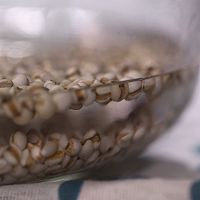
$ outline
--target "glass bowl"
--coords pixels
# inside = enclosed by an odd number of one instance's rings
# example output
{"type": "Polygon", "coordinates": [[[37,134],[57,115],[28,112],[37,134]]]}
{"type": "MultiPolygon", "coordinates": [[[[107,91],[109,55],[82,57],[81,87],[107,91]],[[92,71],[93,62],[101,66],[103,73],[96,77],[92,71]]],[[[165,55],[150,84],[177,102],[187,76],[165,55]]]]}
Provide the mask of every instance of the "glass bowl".
{"type": "Polygon", "coordinates": [[[54,177],[61,177],[81,172],[88,173],[93,169],[101,166],[108,161],[121,160],[127,155],[133,158],[137,157],[148,145],[174,123],[191,97],[196,83],[198,72],[198,13],[197,9],[198,1],[164,1],[164,3],[155,0],[156,5],[144,0],[140,1],[135,0],[131,2],[127,1],[108,2],[88,1],[77,1],[68,5],[62,1],[58,3],[33,1],[28,2],[20,1],[11,4],[3,2],[0,6],[0,66],[0,184],[6,184],[48,180],[54,177]],[[158,19],[157,14],[162,11],[162,15],[158,19]]]}

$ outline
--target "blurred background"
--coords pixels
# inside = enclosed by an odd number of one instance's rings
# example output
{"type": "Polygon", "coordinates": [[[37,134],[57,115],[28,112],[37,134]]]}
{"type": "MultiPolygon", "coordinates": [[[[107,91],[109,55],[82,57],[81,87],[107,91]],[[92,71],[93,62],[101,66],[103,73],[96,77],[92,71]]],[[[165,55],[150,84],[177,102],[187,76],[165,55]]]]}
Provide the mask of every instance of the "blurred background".
{"type": "MultiPolygon", "coordinates": [[[[198,79],[198,83],[196,88],[195,93],[191,101],[188,106],[183,113],[183,115],[179,118],[177,123],[167,131],[167,133],[159,139],[153,144],[151,146],[146,152],[145,156],[149,156],[158,159],[172,161],[176,162],[187,167],[191,171],[200,171],[200,82],[198,79]]],[[[177,173],[176,169],[175,172],[171,171],[171,173],[177,173]]]]}

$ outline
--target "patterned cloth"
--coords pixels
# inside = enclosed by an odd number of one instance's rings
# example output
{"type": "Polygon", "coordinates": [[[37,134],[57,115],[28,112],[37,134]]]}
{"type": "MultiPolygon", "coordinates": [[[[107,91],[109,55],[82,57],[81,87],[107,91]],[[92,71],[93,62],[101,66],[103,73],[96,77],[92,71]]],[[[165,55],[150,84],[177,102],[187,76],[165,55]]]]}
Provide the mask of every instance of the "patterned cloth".
{"type": "Polygon", "coordinates": [[[71,181],[60,183],[32,184],[22,185],[8,186],[4,186],[0,188],[0,199],[4,200],[71,200],[103,200],[101,199],[110,200],[123,200],[121,199],[129,200],[133,199],[138,200],[180,200],[200,200],[200,181],[194,182],[187,180],[173,180],[151,179],[146,180],[140,179],[133,180],[131,179],[125,179],[127,180],[105,181],[85,181],[79,180],[71,181]]]}
{"type": "Polygon", "coordinates": [[[102,175],[107,173],[106,178],[109,172],[109,174],[112,180],[79,180],[60,182],[5,186],[0,186],[0,200],[103,200],[130,200],[128,199],[140,200],[200,200],[200,120],[199,116],[200,106],[200,81],[199,86],[191,104],[174,128],[173,128],[162,138],[150,147],[142,158],[138,159],[137,164],[137,173],[133,172],[133,165],[135,168],[135,163],[130,160],[125,161],[124,164],[110,166],[97,172],[96,177],[100,177],[103,178],[102,175]]]}

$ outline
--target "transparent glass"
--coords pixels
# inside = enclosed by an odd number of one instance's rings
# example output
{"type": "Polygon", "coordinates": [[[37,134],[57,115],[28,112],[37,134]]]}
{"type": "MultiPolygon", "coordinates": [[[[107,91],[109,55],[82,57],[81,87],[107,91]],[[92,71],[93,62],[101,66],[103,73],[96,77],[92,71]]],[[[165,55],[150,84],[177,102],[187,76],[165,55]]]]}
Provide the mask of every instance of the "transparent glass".
{"type": "Polygon", "coordinates": [[[127,154],[133,159],[142,152],[147,145],[163,133],[178,117],[192,95],[198,75],[199,29],[199,14],[198,9],[200,5],[199,0],[163,0],[112,0],[106,1],[84,0],[67,2],[63,1],[19,1],[0,1],[0,125],[0,184],[6,184],[36,181],[44,181],[54,177],[60,177],[80,172],[87,173],[109,161],[118,160],[122,161],[127,154]]]}

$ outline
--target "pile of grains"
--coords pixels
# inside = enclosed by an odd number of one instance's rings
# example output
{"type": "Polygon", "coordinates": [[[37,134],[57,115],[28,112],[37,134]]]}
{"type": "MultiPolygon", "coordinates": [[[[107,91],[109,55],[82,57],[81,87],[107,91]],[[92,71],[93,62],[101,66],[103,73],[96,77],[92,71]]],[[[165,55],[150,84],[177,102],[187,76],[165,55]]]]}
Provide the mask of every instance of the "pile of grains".
{"type": "Polygon", "coordinates": [[[0,180],[2,184],[16,183],[39,179],[61,173],[67,173],[82,170],[102,163],[102,162],[112,158],[122,152],[135,143],[140,140],[144,141],[146,131],[155,131],[159,126],[154,126],[150,123],[152,118],[151,113],[147,113],[143,111],[138,113],[137,119],[133,120],[132,118],[119,122],[116,122],[115,126],[115,130],[108,133],[97,132],[94,128],[82,134],[80,138],[70,137],[63,133],[56,132],[46,135],[34,129],[31,129],[26,132],[17,131],[9,136],[9,143],[0,147],[0,180]],[[118,125],[120,122],[121,126],[118,125]]]}
{"type": "Polygon", "coordinates": [[[95,102],[99,104],[105,105],[112,101],[117,102],[124,100],[131,100],[135,98],[143,92],[155,94],[160,91],[169,77],[170,79],[170,74],[162,74],[162,69],[157,67],[147,67],[141,70],[127,66],[115,68],[109,67],[106,72],[100,72],[98,67],[93,65],[91,63],[80,69],[73,67],[58,73],[64,75],[65,78],[59,81],[54,77],[54,71],[50,72],[40,70],[37,74],[25,73],[19,73],[12,76],[8,74],[7,77],[0,77],[0,111],[1,115],[5,115],[19,125],[24,125],[29,123],[36,118],[49,119],[56,113],[65,111],[68,109],[78,110],[85,106],[89,106],[95,102]]]}
{"type": "MultiPolygon", "coordinates": [[[[157,123],[153,118],[153,113],[148,104],[130,113],[128,117],[109,126],[105,132],[92,129],[82,132],[77,138],[76,133],[69,134],[57,132],[52,132],[47,134],[38,129],[29,128],[24,131],[20,131],[20,125],[28,124],[35,118],[49,119],[57,112],[67,112],[68,108],[78,110],[85,106],[89,106],[95,102],[103,106],[107,105],[110,102],[118,102],[124,100],[132,100],[137,99],[139,94],[144,94],[153,102],[159,93],[169,89],[168,86],[173,87],[181,83],[185,83],[194,76],[195,69],[186,70],[182,69],[171,73],[165,73],[146,77],[137,70],[128,68],[123,69],[119,74],[113,73],[100,73],[95,76],[83,76],[79,70],[73,68],[68,70],[68,77],[61,82],[57,82],[39,77],[35,79],[23,73],[18,74],[11,79],[2,78],[0,81],[2,115],[4,114],[14,121],[18,125],[18,129],[13,134],[9,135],[8,142],[0,145],[0,184],[16,183],[36,180],[54,175],[70,173],[74,171],[79,171],[99,164],[108,159],[120,154],[125,150],[132,146],[136,147],[141,146],[138,140],[144,142],[146,137],[148,142],[160,132],[161,126],[165,127],[168,120],[173,120],[170,112],[166,114],[164,123],[157,123]],[[138,117],[132,117],[132,113],[138,117]]],[[[91,70],[94,70],[92,66],[91,70]]]]}

